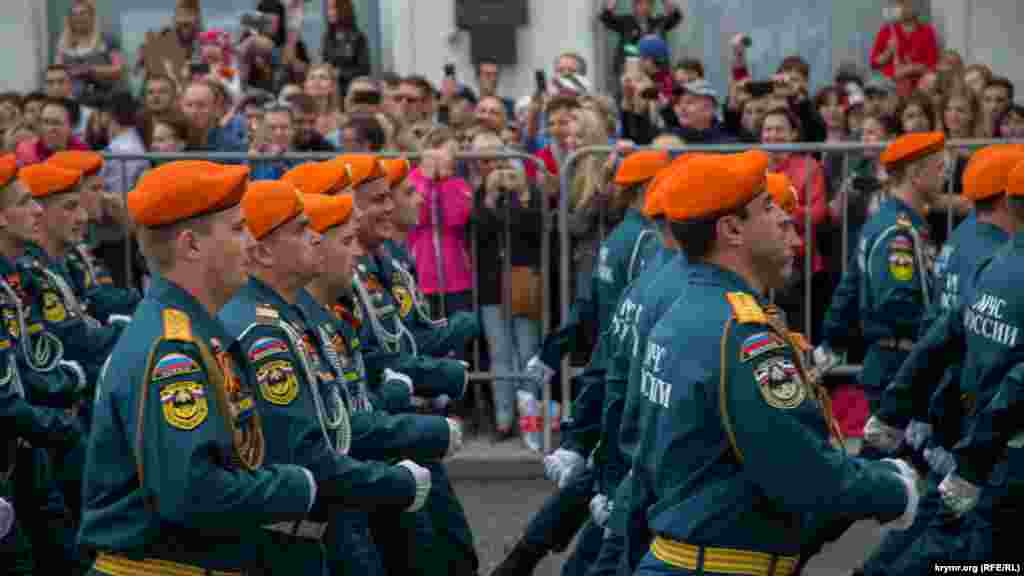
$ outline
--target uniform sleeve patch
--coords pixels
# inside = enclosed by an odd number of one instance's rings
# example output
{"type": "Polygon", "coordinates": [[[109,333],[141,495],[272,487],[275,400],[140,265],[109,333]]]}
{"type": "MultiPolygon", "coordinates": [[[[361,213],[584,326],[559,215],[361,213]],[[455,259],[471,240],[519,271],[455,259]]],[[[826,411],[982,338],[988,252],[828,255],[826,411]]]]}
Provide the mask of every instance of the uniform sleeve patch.
{"type": "Polygon", "coordinates": [[[754,372],[760,392],[767,403],[774,408],[782,410],[789,410],[797,407],[805,400],[806,390],[800,379],[796,368],[792,361],[783,357],[776,357],[764,361],[758,365],[754,372]]]}
{"type": "Polygon", "coordinates": [[[780,337],[773,333],[767,332],[763,332],[749,337],[742,342],[740,358],[741,362],[745,362],[757,357],[765,353],[785,347],[785,344],[780,337]]]}
{"type": "Polygon", "coordinates": [[[180,353],[171,353],[165,355],[158,360],[154,367],[152,372],[151,381],[156,382],[168,379],[173,377],[186,375],[201,372],[198,363],[188,356],[180,353]]]}
{"type": "Polygon", "coordinates": [[[888,268],[892,277],[898,281],[905,282],[912,280],[914,276],[914,258],[911,252],[895,251],[891,251],[888,255],[888,268]]]}
{"type": "Polygon", "coordinates": [[[298,395],[298,381],[292,363],[286,360],[274,360],[264,364],[257,369],[257,381],[260,392],[264,399],[273,404],[281,406],[286,406],[292,403],[298,395]]]}
{"type": "Polygon", "coordinates": [[[180,381],[170,383],[161,388],[160,395],[162,410],[165,420],[170,426],[183,430],[193,430],[203,423],[208,416],[209,410],[204,386],[195,381],[180,381]]]}
{"type": "Polygon", "coordinates": [[[256,362],[275,354],[284,353],[288,353],[288,347],[284,341],[278,338],[270,337],[264,337],[255,341],[249,350],[249,357],[251,361],[256,362]]]}

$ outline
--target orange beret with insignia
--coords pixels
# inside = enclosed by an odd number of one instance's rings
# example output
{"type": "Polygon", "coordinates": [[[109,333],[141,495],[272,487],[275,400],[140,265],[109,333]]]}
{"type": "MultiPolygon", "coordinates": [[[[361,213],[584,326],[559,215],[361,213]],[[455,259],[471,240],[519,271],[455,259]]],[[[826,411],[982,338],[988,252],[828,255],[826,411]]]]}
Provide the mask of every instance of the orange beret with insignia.
{"type": "Polygon", "coordinates": [[[298,165],[284,174],[280,179],[293,184],[302,194],[335,194],[340,192],[349,185],[349,173],[343,164],[330,162],[312,162],[298,165]]]}
{"type": "Polygon", "coordinates": [[[245,192],[245,184],[249,175],[249,167],[241,165],[223,165],[201,160],[187,160],[167,163],[145,172],[127,196],[127,207],[135,222],[143,226],[152,228],[169,225],[188,219],[229,209],[237,205],[245,192]]]}
{"type": "Polygon", "coordinates": [[[385,172],[389,187],[394,187],[401,183],[407,176],[411,170],[410,162],[404,158],[393,158],[391,159],[382,159],[381,163],[385,172]]]}
{"type": "Polygon", "coordinates": [[[354,201],[352,194],[343,194],[336,196],[331,196],[311,194],[303,194],[304,210],[310,221],[310,227],[322,234],[335,227],[347,223],[353,211],[354,201]]]}
{"type": "Polygon", "coordinates": [[[1024,162],[1020,162],[1015,165],[1009,175],[1006,191],[1007,195],[1017,197],[1024,196],[1024,162]]]}
{"type": "Polygon", "coordinates": [[[779,172],[777,173],[768,173],[766,177],[766,186],[775,203],[786,212],[792,214],[797,206],[797,193],[786,173],[779,172]]]}
{"type": "Polygon", "coordinates": [[[672,189],[683,191],[684,193],[663,195],[661,199],[666,217],[671,220],[680,222],[700,219],[727,212],[747,203],[754,195],[754,191],[750,190],[741,171],[731,169],[728,164],[736,162],[738,155],[721,156],[717,155],[707,155],[692,159],[679,169],[672,182],[672,189]]]}
{"type": "Polygon", "coordinates": [[[254,181],[249,184],[242,199],[241,204],[247,226],[254,239],[261,240],[282,225],[302,214],[304,205],[302,196],[293,184],[277,180],[254,181]]]}
{"type": "Polygon", "coordinates": [[[670,163],[669,153],[665,150],[644,150],[631,153],[623,159],[612,181],[619,186],[629,186],[638,184],[654,178],[659,171],[670,163]]]}
{"type": "Polygon", "coordinates": [[[39,199],[65,193],[73,192],[81,179],[81,172],[65,169],[45,162],[22,167],[17,176],[28,188],[33,197],[39,199]]]}
{"type": "Polygon", "coordinates": [[[329,161],[332,163],[340,163],[349,167],[350,185],[354,188],[361,186],[376,179],[385,177],[385,173],[384,168],[377,156],[369,154],[346,154],[329,161]]]}
{"type": "Polygon", "coordinates": [[[47,161],[47,162],[65,169],[78,171],[82,173],[83,178],[98,174],[103,167],[104,163],[103,157],[98,153],[90,151],[65,150],[53,154],[47,161]]]}
{"type": "Polygon", "coordinates": [[[945,143],[945,135],[940,132],[929,132],[925,133],[913,133],[902,136],[892,141],[881,154],[880,159],[884,166],[888,168],[896,167],[925,157],[943,150],[945,143]]]}
{"type": "Polygon", "coordinates": [[[18,171],[17,159],[15,154],[7,154],[3,155],[0,155],[0,189],[10,183],[16,178],[18,171]]]}
{"type": "Polygon", "coordinates": [[[677,171],[690,160],[696,157],[709,155],[705,153],[696,152],[681,155],[657,173],[647,189],[642,214],[649,219],[665,216],[662,197],[666,194],[687,192],[673,186],[673,178],[677,171]]]}
{"type": "Polygon", "coordinates": [[[1024,158],[1024,148],[1012,145],[995,145],[980,150],[974,154],[965,169],[963,177],[963,189],[962,194],[964,198],[976,202],[1005,193],[1007,188],[1010,173],[1024,158]]]}

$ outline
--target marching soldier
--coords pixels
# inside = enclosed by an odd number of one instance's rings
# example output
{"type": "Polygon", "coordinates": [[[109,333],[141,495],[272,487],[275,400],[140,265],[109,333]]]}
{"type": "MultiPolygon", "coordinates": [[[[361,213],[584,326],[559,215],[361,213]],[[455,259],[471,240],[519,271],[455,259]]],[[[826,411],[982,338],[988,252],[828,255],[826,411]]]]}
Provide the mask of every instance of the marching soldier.
{"type": "MultiPolygon", "coordinates": [[[[135,289],[116,286],[110,273],[94,255],[88,243],[88,231],[84,240],[67,249],[65,257],[70,286],[84,304],[89,315],[104,323],[112,316],[131,316],[142,295],[135,289]]],[[[89,151],[60,151],[50,157],[47,162],[56,166],[81,173],[78,196],[89,220],[86,229],[91,230],[94,223],[105,211],[102,206],[106,197],[102,172],[104,164],[101,154],[89,151]]]]}
{"type": "MultiPolygon", "coordinates": [[[[600,552],[606,516],[601,499],[593,503],[597,478],[594,471],[586,466],[587,457],[596,447],[600,435],[605,389],[605,342],[601,339],[579,381],[581,385],[573,404],[572,418],[561,427],[561,446],[544,459],[545,475],[557,484],[560,490],[548,498],[529,523],[523,536],[493,574],[498,575],[528,572],[551,550],[559,550],[567,546],[583,525],[583,531],[568,565],[567,573],[582,573],[600,552]],[[600,522],[587,522],[592,504],[599,512],[600,522]]],[[[641,213],[646,191],[658,172],[668,165],[669,157],[666,151],[642,151],[626,156],[614,177],[614,183],[631,203],[622,222],[603,243],[593,281],[595,298],[591,303],[597,312],[599,334],[605,334],[622,290],[652,261],[658,249],[657,233],[641,213]]],[[[560,361],[561,347],[569,344],[573,330],[571,321],[556,334],[546,339],[541,351],[528,362],[527,370],[535,375],[536,389],[528,391],[538,397],[542,386],[553,378],[555,365],[560,361]]]]}
{"type": "Polygon", "coordinates": [[[965,418],[970,417],[960,406],[965,393],[969,398],[983,392],[974,376],[962,373],[963,339],[951,337],[960,333],[963,310],[972,305],[978,266],[987,261],[1005,244],[1017,226],[1007,195],[1011,172],[1024,162],[1024,151],[1014,146],[993,146],[976,152],[965,170],[963,196],[974,203],[974,210],[956,229],[944,247],[937,264],[940,293],[929,312],[928,328],[882,397],[878,418],[885,426],[905,431],[903,441],[918,450],[923,448],[928,468],[928,487],[914,526],[905,533],[890,534],[862,569],[864,574],[913,574],[928,569],[927,561],[939,561],[966,546],[961,522],[948,522],[946,528],[921,537],[944,511],[939,486],[956,465],[951,451],[963,436],[965,418]]]}
{"type": "Polygon", "coordinates": [[[808,379],[802,352],[781,320],[761,307],[768,290],[783,288],[793,271],[794,255],[799,243],[790,218],[765,191],[766,156],[752,154],[745,156],[704,156],[691,159],[672,183],[686,194],[662,196],[664,211],[687,260],[688,273],[679,289],[680,297],[653,328],[644,351],[641,394],[647,399],[638,416],[646,423],[634,463],[636,481],[650,487],[655,503],[649,510],[649,525],[654,538],[636,573],[641,575],[675,573],[793,574],[801,544],[803,514],[820,511],[826,501],[835,517],[872,518],[904,530],[913,519],[917,498],[914,471],[900,461],[870,462],[851,458],[831,444],[830,414],[824,404],[823,392],[808,379]],[[793,481],[792,470],[802,469],[806,481],[793,481]]]}
{"type": "Polygon", "coordinates": [[[445,318],[434,319],[428,302],[418,285],[415,263],[403,244],[409,232],[418,222],[423,199],[422,195],[415,186],[405,180],[411,169],[408,160],[401,158],[381,160],[387,183],[392,192],[395,205],[393,225],[394,233],[382,243],[380,263],[383,277],[389,278],[390,291],[399,308],[399,318],[411,331],[421,354],[442,358],[452,354],[459,355],[472,340],[480,336],[481,330],[478,317],[474,312],[458,311],[445,318]]]}
{"type": "Polygon", "coordinates": [[[85,388],[81,368],[63,360],[59,341],[42,326],[39,294],[27,289],[27,271],[15,264],[27,244],[37,234],[41,212],[24,183],[17,179],[17,164],[14,155],[0,156],[0,218],[3,224],[0,234],[0,312],[4,317],[0,329],[0,423],[5,431],[0,460],[0,477],[5,505],[0,505],[0,517],[9,512],[7,530],[12,533],[0,554],[4,565],[15,573],[51,573],[68,571],[62,539],[70,535],[64,533],[64,504],[62,496],[50,482],[53,472],[51,455],[57,462],[80,441],[81,431],[76,420],[64,412],[64,408],[71,407],[85,388]]]}
{"type": "MultiPolygon", "coordinates": [[[[823,373],[838,363],[840,355],[855,331],[850,328],[858,323],[867,347],[860,378],[874,415],[878,408],[879,397],[907,356],[917,336],[932,290],[932,265],[934,246],[930,243],[925,214],[927,207],[941,191],[944,139],[942,133],[917,133],[900,137],[888,146],[880,158],[888,173],[890,193],[877,212],[863,227],[854,258],[833,295],[823,326],[823,342],[814,352],[815,363],[823,373]]],[[[892,453],[897,449],[902,430],[879,427],[877,419],[870,419],[865,428],[865,457],[892,453]]]]}
{"type": "MultiPolygon", "coordinates": [[[[325,509],[316,512],[329,523],[340,509],[417,511],[424,505],[430,490],[430,472],[407,459],[396,466],[359,462],[348,455],[353,440],[349,408],[336,385],[325,394],[322,384],[336,379],[316,342],[316,328],[296,305],[301,289],[324,270],[325,264],[319,233],[310,229],[301,194],[288,182],[263,181],[250,184],[242,200],[243,217],[254,241],[249,248],[249,279],[218,315],[233,340],[225,346],[237,346],[245,358],[242,369],[257,386],[256,407],[263,420],[266,437],[266,456],[269,462],[299,464],[311,470],[320,485],[325,509]],[[328,493],[325,484],[337,487],[328,493]]],[[[295,570],[303,574],[317,574],[321,565],[320,542],[326,529],[325,522],[307,521],[269,526],[283,551],[271,570],[295,570]]]]}
{"type": "Polygon", "coordinates": [[[350,191],[350,173],[343,161],[343,156],[334,160],[321,162],[309,162],[298,165],[282,175],[281,180],[291,183],[302,193],[308,195],[319,195],[334,196],[350,191]]]}
{"type": "MultiPolygon", "coordinates": [[[[310,322],[317,326],[315,343],[329,360],[328,367],[336,377],[331,384],[339,386],[351,409],[352,437],[350,455],[358,459],[388,461],[405,458],[421,461],[438,461],[455,453],[461,443],[461,430],[456,422],[437,416],[410,414],[391,415],[374,407],[366,390],[365,375],[358,339],[351,315],[341,318],[333,312],[341,298],[351,292],[354,262],[358,254],[352,196],[348,194],[332,197],[304,194],[304,205],[312,228],[323,236],[321,247],[330,266],[298,295],[298,305],[310,322]]],[[[327,554],[338,556],[331,564],[342,567],[337,573],[373,576],[387,573],[385,566],[390,564],[403,573],[414,572],[431,564],[431,542],[414,542],[403,558],[385,559],[370,535],[370,515],[361,511],[335,516],[327,535],[327,554]]]]}
{"type": "Polygon", "coordinates": [[[195,161],[165,163],[142,176],[126,204],[135,223],[142,251],[155,277],[106,367],[96,393],[94,417],[85,467],[83,519],[79,544],[98,553],[91,574],[114,576],[131,573],[161,575],[190,573],[238,574],[247,569],[262,569],[272,548],[264,525],[303,519],[315,503],[318,487],[309,469],[293,465],[264,465],[265,435],[255,403],[255,383],[237,368],[245,361],[237,350],[224,348],[230,337],[215,316],[245,282],[247,233],[239,202],[247,186],[248,168],[195,161]]]}

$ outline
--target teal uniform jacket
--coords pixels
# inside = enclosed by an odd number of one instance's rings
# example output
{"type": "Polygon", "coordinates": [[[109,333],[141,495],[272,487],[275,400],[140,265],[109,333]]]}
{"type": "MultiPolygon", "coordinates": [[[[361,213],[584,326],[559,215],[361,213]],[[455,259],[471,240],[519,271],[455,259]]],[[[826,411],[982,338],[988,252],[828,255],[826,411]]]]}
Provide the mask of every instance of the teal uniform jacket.
{"type": "Polygon", "coordinates": [[[459,311],[446,318],[434,319],[428,303],[418,286],[415,264],[405,248],[390,240],[386,240],[382,248],[379,262],[382,270],[381,278],[386,280],[394,300],[398,304],[400,319],[411,331],[416,341],[420,354],[427,356],[445,357],[454,352],[460,352],[474,339],[480,336],[481,330],[479,319],[475,313],[459,311]]]}
{"type": "Polygon", "coordinates": [[[652,491],[657,502],[648,511],[648,523],[653,534],[690,544],[795,556],[800,550],[802,515],[807,512],[830,513],[839,516],[891,521],[905,512],[908,496],[894,465],[851,458],[830,444],[830,427],[823,412],[818,389],[805,379],[802,361],[780,320],[770,318],[760,307],[764,302],[737,274],[711,264],[691,262],[680,297],[656,324],[644,350],[641,392],[647,401],[638,414],[646,423],[632,474],[652,491]]]}
{"type": "Polygon", "coordinates": [[[286,302],[272,289],[252,276],[218,315],[232,339],[231,346],[238,347],[245,358],[243,369],[257,386],[257,408],[264,422],[268,462],[298,464],[311,470],[319,483],[327,504],[347,509],[369,511],[388,507],[400,510],[412,505],[416,495],[416,484],[411,474],[405,469],[375,462],[361,462],[348,455],[351,444],[351,429],[346,390],[342,387],[317,346],[317,325],[305,316],[301,309],[286,302]]]}
{"type": "Polygon", "coordinates": [[[972,292],[977,267],[1008,242],[1009,236],[1003,229],[991,224],[979,222],[973,212],[954,231],[936,261],[936,296],[923,324],[922,345],[913,350],[893,381],[883,394],[878,415],[887,424],[902,429],[912,420],[931,421],[942,445],[948,448],[959,439],[959,424],[960,416],[955,404],[947,401],[949,397],[959,403],[961,367],[957,358],[949,355],[937,356],[924,352],[933,349],[941,342],[934,339],[944,333],[940,330],[929,336],[929,329],[942,321],[942,315],[955,313],[967,304],[966,296],[972,292]],[[951,423],[954,430],[946,432],[945,427],[951,423]]]}
{"type": "Polygon", "coordinates": [[[374,407],[366,391],[365,372],[357,335],[351,323],[339,319],[315,300],[306,290],[299,293],[297,305],[311,324],[317,326],[316,333],[319,338],[319,345],[326,355],[335,353],[340,373],[339,377],[350,400],[351,414],[352,444],[349,455],[360,460],[394,461],[408,458],[418,462],[442,459],[448,450],[450,430],[444,417],[412,414],[392,414],[374,407]]]}
{"type": "Polygon", "coordinates": [[[834,294],[823,324],[823,343],[836,350],[846,349],[858,325],[866,343],[866,353],[860,380],[869,399],[876,402],[906,358],[911,344],[917,337],[930,299],[933,282],[932,276],[934,247],[929,241],[927,222],[900,199],[890,198],[881,204],[877,213],[863,226],[856,253],[834,294]]]}
{"type": "MultiPolygon", "coordinates": [[[[605,402],[605,370],[612,344],[605,336],[610,327],[612,316],[627,285],[643,271],[648,263],[652,261],[662,245],[659,234],[637,210],[629,208],[622,221],[602,244],[597,265],[593,277],[594,308],[600,337],[588,365],[579,377],[579,391],[574,399],[570,416],[561,427],[562,447],[583,454],[589,454],[600,440],[605,402]]],[[[554,364],[547,364],[555,367],[560,360],[560,356],[554,364]]]]}
{"type": "MultiPolygon", "coordinates": [[[[355,315],[361,323],[360,337],[364,358],[371,383],[371,390],[379,388],[385,367],[406,374],[413,380],[416,394],[428,398],[446,395],[455,400],[460,399],[464,393],[465,383],[465,368],[458,360],[433,358],[420,354],[415,338],[399,317],[399,307],[390,291],[380,263],[380,256],[363,256],[357,264],[354,283],[357,306],[355,315]]],[[[389,412],[395,405],[385,399],[389,412]]]]}
{"type": "Polygon", "coordinates": [[[82,298],[90,315],[102,322],[106,322],[111,315],[131,316],[142,297],[137,290],[115,286],[111,274],[92,254],[85,245],[80,245],[69,251],[65,259],[71,282],[72,289],[82,298]]]}
{"type": "Polygon", "coordinates": [[[311,506],[312,496],[308,476],[300,466],[262,465],[265,433],[254,405],[254,386],[247,373],[237,370],[244,358],[224,346],[230,339],[222,324],[185,290],[156,275],[132,322],[117,345],[96,392],[93,426],[89,439],[83,490],[84,511],[78,540],[83,548],[141,558],[159,558],[209,569],[236,570],[261,567],[268,536],[262,525],[304,518],[311,506]]]}

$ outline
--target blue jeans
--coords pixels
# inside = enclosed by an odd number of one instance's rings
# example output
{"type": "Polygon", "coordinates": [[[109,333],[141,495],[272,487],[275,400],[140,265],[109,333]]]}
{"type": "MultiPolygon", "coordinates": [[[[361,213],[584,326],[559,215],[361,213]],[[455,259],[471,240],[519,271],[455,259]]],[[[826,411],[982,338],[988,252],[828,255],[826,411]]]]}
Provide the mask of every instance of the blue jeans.
{"type": "MultiPolygon", "coordinates": [[[[540,345],[540,325],[535,321],[522,316],[513,316],[508,323],[501,305],[481,306],[480,314],[484,334],[487,340],[491,356],[490,361],[491,371],[497,375],[492,386],[497,428],[511,428],[515,421],[515,411],[517,380],[500,377],[507,374],[521,372],[525,369],[525,364],[540,345]]],[[[539,398],[540,390],[529,390],[539,398]]]]}

